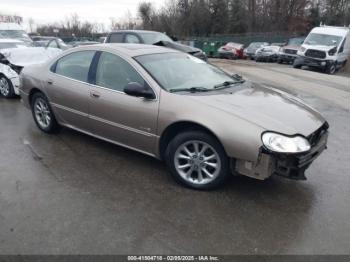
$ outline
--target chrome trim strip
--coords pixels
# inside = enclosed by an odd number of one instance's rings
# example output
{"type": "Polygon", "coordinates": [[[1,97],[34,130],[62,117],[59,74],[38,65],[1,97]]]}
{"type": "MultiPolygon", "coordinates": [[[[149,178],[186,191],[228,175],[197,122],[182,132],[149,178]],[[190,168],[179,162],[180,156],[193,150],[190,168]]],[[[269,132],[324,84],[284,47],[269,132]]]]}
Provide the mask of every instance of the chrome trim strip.
{"type": "Polygon", "coordinates": [[[72,129],[88,135],[104,141],[120,146],[131,150],[136,151],[143,154],[153,157],[157,159],[159,159],[155,154],[144,151],[121,143],[96,135],[87,131],[82,130],[71,125],[67,124],[60,124],[68,128],[70,128],[72,129]]]}
{"type": "Polygon", "coordinates": [[[56,104],[57,103],[50,102],[50,106],[51,105],[57,108],[68,111],[72,113],[78,114],[78,115],[89,118],[89,115],[80,111],[76,110],[60,105],[56,104]]]}
{"type": "Polygon", "coordinates": [[[50,105],[51,105],[57,108],[68,111],[69,112],[80,115],[80,116],[84,117],[101,122],[118,128],[133,132],[138,134],[143,135],[147,137],[154,137],[158,138],[159,136],[156,135],[151,133],[146,132],[133,128],[123,125],[112,122],[101,118],[84,113],[67,107],[56,104],[51,102],[50,105]]]}
{"type": "Polygon", "coordinates": [[[106,124],[122,129],[133,132],[139,134],[149,137],[159,137],[151,133],[146,132],[133,128],[113,122],[107,120],[94,116],[90,115],[89,118],[103,123],[106,124]]]}

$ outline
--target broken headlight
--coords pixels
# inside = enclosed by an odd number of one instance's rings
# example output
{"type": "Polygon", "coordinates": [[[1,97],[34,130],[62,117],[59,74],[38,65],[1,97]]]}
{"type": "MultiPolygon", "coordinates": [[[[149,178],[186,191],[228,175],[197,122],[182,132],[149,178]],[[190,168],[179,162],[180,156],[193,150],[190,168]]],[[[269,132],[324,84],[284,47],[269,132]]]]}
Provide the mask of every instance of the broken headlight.
{"type": "Polygon", "coordinates": [[[301,153],[309,151],[311,148],[310,144],[307,139],[301,136],[298,136],[290,137],[280,134],[271,132],[267,132],[262,135],[262,141],[265,147],[271,151],[281,153],[301,153]]]}

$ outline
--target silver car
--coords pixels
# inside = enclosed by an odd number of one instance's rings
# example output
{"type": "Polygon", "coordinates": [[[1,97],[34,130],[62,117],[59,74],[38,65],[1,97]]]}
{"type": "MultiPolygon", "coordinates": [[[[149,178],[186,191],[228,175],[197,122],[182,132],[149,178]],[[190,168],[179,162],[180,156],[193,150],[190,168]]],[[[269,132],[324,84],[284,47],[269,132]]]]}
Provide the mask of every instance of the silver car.
{"type": "Polygon", "coordinates": [[[103,45],[80,47],[66,51],[50,62],[40,66],[25,67],[21,75],[21,95],[25,105],[32,110],[34,121],[41,130],[48,133],[56,132],[60,126],[68,127],[110,142],[166,161],[170,171],[176,180],[191,188],[200,189],[210,189],[223,184],[230,176],[239,174],[262,180],[266,179],[275,174],[298,180],[305,179],[304,172],[326,147],[328,132],[328,124],[321,115],[298,99],[276,89],[261,86],[245,81],[236,75],[232,76],[198,58],[178,51],[156,46],[125,44],[107,44],[103,45]]]}

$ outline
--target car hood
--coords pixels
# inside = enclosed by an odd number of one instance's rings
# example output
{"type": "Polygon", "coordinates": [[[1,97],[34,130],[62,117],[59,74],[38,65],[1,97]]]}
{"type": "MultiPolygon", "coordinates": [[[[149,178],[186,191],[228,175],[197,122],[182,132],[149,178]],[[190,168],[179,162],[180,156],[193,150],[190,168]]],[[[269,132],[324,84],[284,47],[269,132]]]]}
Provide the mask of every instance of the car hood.
{"type": "Polygon", "coordinates": [[[294,45],[286,45],[288,46],[284,46],[283,49],[284,49],[299,50],[300,48],[300,46],[294,45]]]}
{"type": "Polygon", "coordinates": [[[273,131],[289,135],[294,135],[299,134],[304,136],[308,136],[317,130],[324,124],[325,120],[319,113],[307,105],[299,99],[289,94],[271,87],[267,87],[248,82],[239,87],[235,87],[221,91],[217,93],[207,93],[200,95],[191,97],[199,103],[206,104],[207,106],[225,113],[245,120],[259,126],[268,131],[273,131]]]}
{"type": "Polygon", "coordinates": [[[43,63],[56,56],[62,52],[62,50],[55,48],[33,47],[29,47],[27,48],[22,48],[4,49],[0,51],[0,52],[4,57],[7,61],[14,65],[24,67],[30,65],[39,64],[43,63]]]}
{"type": "Polygon", "coordinates": [[[335,47],[337,46],[333,46],[317,45],[309,45],[305,44],[301,46],[307,49],[310,49],[324,51],[328,52],[329,51],[335,47]]]}
{"type": "Polygon", "coordinates": [[[159,42],[154,44],[154,45],[167,47],[170,48],[181,51],[186,53],[193,54],[200,52],[201,50],[197,48],[186,45],[176,42],[165,41],[161,41],[159,42]]]}

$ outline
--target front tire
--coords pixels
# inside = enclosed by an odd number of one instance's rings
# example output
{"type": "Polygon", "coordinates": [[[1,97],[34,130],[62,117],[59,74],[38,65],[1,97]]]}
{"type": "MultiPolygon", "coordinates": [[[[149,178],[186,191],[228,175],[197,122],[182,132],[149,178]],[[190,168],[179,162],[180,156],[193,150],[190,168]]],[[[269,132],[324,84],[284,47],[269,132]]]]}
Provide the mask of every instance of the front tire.
{"type": "Polygon", "coordinates": [[[3,97],[7,98],[11,98],[15,97],[15,94],[14,89],[12,83],[8,78],[3,75],[0,75],[0,93],[3,97]]]}
{"type": "Polygon", "coordinates": [[[36,124],[40,130],[46,133],[54,133],[58,131],[59,127],[53,112],[47,98],[46,97],[43,93],[39,92],[38,92],[33,95],[33,96],[31,100],[32,101],[31,105],[33,117],[36,124]]]}
{"type": "Polygon", "coordinates": [[[203,132],[195,131],[190,131],[188,132],[180,133],[169,143],[166,153],[166,163],[172,175],[176,181],[190,188],[200,190],[208,190],[216,188],[223,184],[228,178],[230,174],[229,169],[229,160],[222,145],[212,136],[203,132]]]}
{"type": "Polygon", "coordinates": [[[328,65],[327,66],[325,70],[326,73],[332,75],[336,73],[337,67],[337,63],[335,62],[336,63],[332,63],[328,65]]]}

